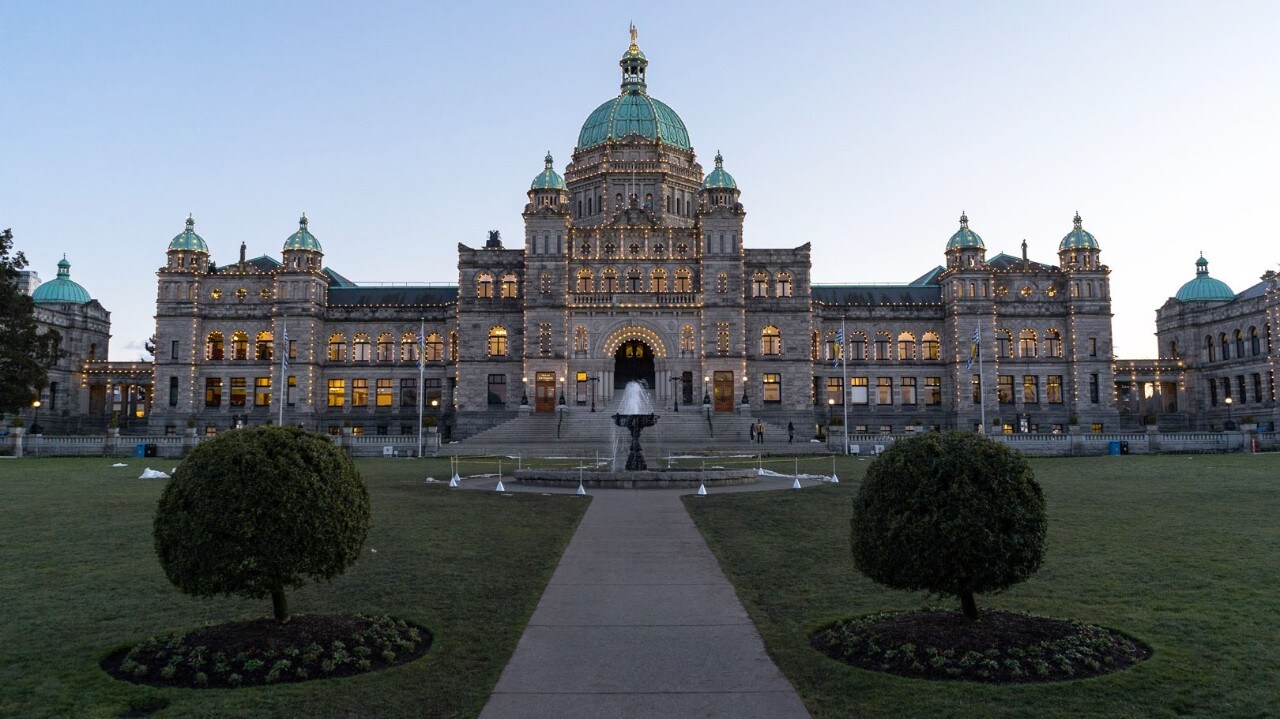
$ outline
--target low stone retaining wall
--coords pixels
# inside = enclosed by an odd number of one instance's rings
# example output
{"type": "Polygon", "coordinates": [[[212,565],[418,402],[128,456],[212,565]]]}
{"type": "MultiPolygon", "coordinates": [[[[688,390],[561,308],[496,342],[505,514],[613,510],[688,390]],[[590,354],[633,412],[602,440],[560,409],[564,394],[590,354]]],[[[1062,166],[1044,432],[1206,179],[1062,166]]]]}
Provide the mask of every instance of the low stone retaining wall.
{"type": "Polygon", "coordinates": [[[695,488],[703,484],[709,487],[752,484],[758,482],[758,472],[753,469],[713,469],[709,470],[689,469],[654,470],[610,472],[590,471],[581,472],[577,470],[525,469],[516,470],[513,475],[519,483],[539,486],[577,487],[580,479],[585,488],[661,489],[676,488],[695,488]]]}

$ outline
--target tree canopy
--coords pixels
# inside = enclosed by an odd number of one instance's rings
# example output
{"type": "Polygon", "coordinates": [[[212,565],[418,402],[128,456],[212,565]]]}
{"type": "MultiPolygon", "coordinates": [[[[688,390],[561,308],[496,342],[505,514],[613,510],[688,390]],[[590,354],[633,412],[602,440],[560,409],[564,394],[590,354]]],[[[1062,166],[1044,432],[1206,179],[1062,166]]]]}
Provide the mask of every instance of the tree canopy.
{"type": "Polygon", "coordinates": [[[0,233],[0,413],[15,413],[30,406],[38,396],[38,392],[48,385],[47,370],[58,360],[61,337],[56,330],[51,329],[41,332],[35,318],[35,306],[31,298],[18,290],[19,272],[29,264],[22,252],[12,252],[14,242],[11,230],[7,229],[0,233]]]}

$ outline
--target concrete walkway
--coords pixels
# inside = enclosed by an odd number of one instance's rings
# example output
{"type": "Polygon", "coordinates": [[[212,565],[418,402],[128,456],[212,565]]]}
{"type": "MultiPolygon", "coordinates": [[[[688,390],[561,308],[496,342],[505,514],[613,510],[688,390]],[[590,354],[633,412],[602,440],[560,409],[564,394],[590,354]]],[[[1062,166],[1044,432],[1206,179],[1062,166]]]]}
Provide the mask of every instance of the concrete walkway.
{"type": "Polygon", "coordinates": [[[677,490],[605,490],[593,492],[592,501],[484,710],[481,719],[608,717],[718,717],[783,719],[809,716],[795,691],[764,650],[762,639],[682,504],[677,490]]]}

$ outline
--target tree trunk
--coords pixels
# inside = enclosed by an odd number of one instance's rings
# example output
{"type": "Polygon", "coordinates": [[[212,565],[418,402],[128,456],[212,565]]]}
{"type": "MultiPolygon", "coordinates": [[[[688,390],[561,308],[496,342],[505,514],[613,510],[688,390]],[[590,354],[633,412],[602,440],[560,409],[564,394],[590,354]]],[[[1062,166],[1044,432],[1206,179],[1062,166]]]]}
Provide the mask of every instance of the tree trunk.
{"type": "Polygon", "coordinates": [[[286,596],[282,588],[277,588],[272,590],[271,594],[275,619],[281,623],[286,623],[289,619],[289,611],[286,596]]]}
{"type": "Polygon", "coordinates": [[[964,591],[959,594],[961,600],[963,613],[969,620],[976,620],[978,616],[974,595],[972,591],[964,591]]]}

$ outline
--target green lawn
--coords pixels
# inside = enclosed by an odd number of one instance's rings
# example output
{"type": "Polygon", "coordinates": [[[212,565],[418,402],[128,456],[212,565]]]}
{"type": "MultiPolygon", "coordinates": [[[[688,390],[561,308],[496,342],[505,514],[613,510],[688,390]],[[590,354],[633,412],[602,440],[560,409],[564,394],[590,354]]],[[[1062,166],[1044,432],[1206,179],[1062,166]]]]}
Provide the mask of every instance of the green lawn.
{"type": "Polygon", "coordinates": [[[791,492],[689,497],[685,502],[762,633],[770,652],[817,717],[1266,717],[1280,710],[1280,455],[1215,455],[1207,456],[1116,457],[1031,460],[1047,496],[1050,521],[1046,565],[1033,579],[1000,595],[979,598],[979,606],[1013,609],[1100,624],[1134,634],[1155,647],[1154,657],[1133,669],[1106,677],[1057,684],[1004,686],[912,680],[855,669],[824,657],[810,648],[807,637],[813,627],[843,616],[956,602],[880,588],[854,570],[848,547],[851,501],[868,462],[841,460],[841,484],[791,492]]]}
{"type": "MultiPolygon", "coordinates": [[[[448,479],[447,460],[358,460],[373,498],[373,525],[362,560],[331,584],[312,585],[289,595],[295,613],[361,612],[390,614],[420,623],[435,632],[435,643],[424,658],[400,667],[363,676],[239,690],[180,690],[151,688],[114,680],[99,670],[98,660],[114,646],[133,642],[151,634],[270,614],[270,601],[202,600],[184,596],[167,582],[151,550],[151,522],[163,480],[137,480],[145,462],[128,458],[128,468],[111,468],[114,458],[0,460],[0,717],[115,717],[132,703],[155,696],[169,705],[155,717],[470,717],[478,714],[511,653],[589,500],[570,496],[515,495],[451,490],[422,482],[427,475],[448,479]]],[[[146,460],[168,471],[172,460],[146,460]]]]}

